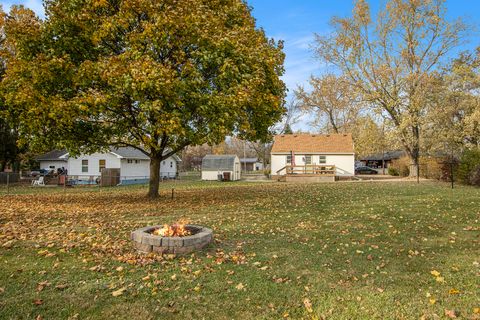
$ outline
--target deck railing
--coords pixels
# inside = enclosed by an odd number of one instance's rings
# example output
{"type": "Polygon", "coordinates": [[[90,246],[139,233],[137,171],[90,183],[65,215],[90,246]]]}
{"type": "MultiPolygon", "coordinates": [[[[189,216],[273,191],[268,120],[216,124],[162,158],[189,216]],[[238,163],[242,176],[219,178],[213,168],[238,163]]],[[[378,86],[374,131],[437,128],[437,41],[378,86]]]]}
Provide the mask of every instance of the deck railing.
{"type": "Polygon", "coordinates": [[[312,164],[308,165],[288,165],[276,171],[277,175],[325,175],[334,176],[336,172],[336,168],[335,165],[327,165],[323,164],[323,165],[312,164]]]}

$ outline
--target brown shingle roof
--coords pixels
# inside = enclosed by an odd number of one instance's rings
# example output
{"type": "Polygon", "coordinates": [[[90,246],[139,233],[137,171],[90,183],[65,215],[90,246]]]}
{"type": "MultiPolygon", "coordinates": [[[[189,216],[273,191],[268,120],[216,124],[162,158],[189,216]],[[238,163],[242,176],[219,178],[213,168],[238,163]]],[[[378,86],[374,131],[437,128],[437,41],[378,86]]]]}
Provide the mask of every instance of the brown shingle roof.
{"type": "Polygon", "coordinates": [[[280,153],[293,151],[296,152],[323,153],[354,153],[354,148],[351,134],[332,134],[328,135],[312,134],[287,134],[283,135],[278,135],[274,137],[274,143],[271,152],[274,153],[280,153]]]}

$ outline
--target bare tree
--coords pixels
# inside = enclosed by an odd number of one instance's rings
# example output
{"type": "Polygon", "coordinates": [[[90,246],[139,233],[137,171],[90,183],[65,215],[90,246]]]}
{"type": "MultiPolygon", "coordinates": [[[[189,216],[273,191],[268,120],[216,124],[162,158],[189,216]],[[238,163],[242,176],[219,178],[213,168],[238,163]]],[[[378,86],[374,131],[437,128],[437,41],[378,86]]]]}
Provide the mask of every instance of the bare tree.
{"type": "Polygon", "coordinates": [[[299,108],[305,112],[313,112],[315,116],[314,126],[327,133],[338,133],[351,132],[360,111],[360,102],[353,88],[349,82],[345,77],[328,74],[321,77],[311,77],[309,82],[312,88],[309,93],[301,86],[296,89],[295,94],[299,102],[299,108]]]}
{"type": "Polygon", "coordinates": [[[380,112],[389,117],[398,132],[398,136],[411,159],[413,166],[412,174],[417,173],[420,151],[421,131],[428,103],[427,99],[432,83],[432,73],[444,60],[448,52],[463,42],[467,27],[461,20],[450,22],[445,17],[446,11],[443,0],[389,0],[380,12],[376,21],[372,21],[368,4],[363,0],[358,0],[355,5],[352,18],[336,18],[332,19],[333,33],[326,36],[316,34],[316,53],[318,58],[339,68],[359,93],[380,112]]]}

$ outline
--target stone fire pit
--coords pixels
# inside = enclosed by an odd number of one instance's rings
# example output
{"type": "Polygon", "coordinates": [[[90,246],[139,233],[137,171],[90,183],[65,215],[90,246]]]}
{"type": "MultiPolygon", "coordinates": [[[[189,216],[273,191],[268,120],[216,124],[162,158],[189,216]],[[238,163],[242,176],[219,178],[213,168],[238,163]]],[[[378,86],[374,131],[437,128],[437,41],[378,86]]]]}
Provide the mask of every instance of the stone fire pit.
{"type": "Polygon", "coordinates": [[[158,225],[156,226],[149,226],[135,230],[131,233],[131,237],[137,250],[146,253],[153,252],[169,254],[187,254],[197,250],[200,250],[211,242],[213,238],[213,232],[211,229],[195,225],[185,225],[185,227],[191,234],[186,236],[178,237],[166,237],[152,234],[153,231],[162,227],[162,225],[158,225]]]}

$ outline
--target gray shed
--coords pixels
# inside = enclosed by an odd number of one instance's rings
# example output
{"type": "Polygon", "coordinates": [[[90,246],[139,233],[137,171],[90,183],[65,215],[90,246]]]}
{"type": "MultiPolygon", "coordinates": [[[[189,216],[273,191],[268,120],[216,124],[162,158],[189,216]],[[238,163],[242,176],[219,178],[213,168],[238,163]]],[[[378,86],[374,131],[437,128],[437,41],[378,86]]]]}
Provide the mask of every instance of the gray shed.
{"type": "Polygon", "coordinates": [[[206,155],[202,160],[202,180],[219,180],[219,176],[227,180],[240,180],[240,163],[239,158],[235,155],[206,155]]]}

